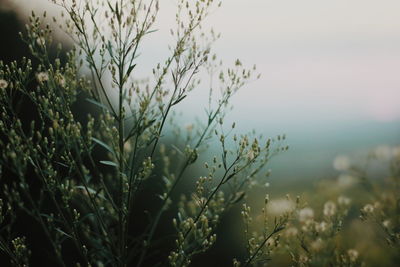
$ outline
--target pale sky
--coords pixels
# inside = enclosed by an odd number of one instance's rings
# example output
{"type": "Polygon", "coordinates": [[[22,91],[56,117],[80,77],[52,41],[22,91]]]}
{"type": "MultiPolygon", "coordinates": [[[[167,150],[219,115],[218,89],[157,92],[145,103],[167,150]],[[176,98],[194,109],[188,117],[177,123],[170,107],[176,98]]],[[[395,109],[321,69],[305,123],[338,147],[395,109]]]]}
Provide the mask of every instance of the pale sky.
{"type": "Polygon", "coordinates": [[[352,1],[345,0],[325,1],[318,0],[284,1],[251,0],[247,1],[233,0],[224,2],[223,10],[217,11],[221,14],[212,18],[214,27],[221,28],[224,44],[219,42],[219,49],[227,56],[237,54],[248,62],[255,62],[264,76],[260,81],[252,85],[252,89],[241,95],[240,102],[253,103],[247,107],[253,109],[262,109],[263,103],[268,102],[270,106],[267,110],[271,113],[277,107],[289,117],[294,116],[319,117],[392,121],[400,119],[400,17],[397,13],[400,9],[400,1],[385,0],[381,1],[368,0],[352,1]]]}
{"type": "MultiPolygon", "coordinates": [[[[307,121],[338,121],[343,120],[400,121],[400,0],[337,0],[333,1],[315,0],[290,1],[286,0],[226,0],[221,8],[213,11],[206,24],[222,34],[222,38],[216,43],[215,50],[224,61],[233,62],[237,57],[250,66],[256,64],[263,78],[245,87],[234,100],[236,108],[234,115],[239,119],[252,118],[256,121],[296,120],[300,117],[307,121]]],[[[149,41],[141,59],[149,69],[159,60],[163,60],[170,26],[173,25],[175,0],[162,0],[158,28],[154,41],[149,41]]],[[[38,10],[48,8],[46,0],[14,0],[22,6],[28,15],[30,7],[38,10]]],[[[186,107],[190,107],[192,103],[186,103],[186,107]]]]}
{"type": "MultiPolygon", "coordinates": [[[[250,66],[255,63],[262,76],[260,80],[249,85],[235,98],[236,117],[249,118],[259,121],[265,118],[265,114],[269,115],[268,120],[275,121],[284,119],[290,121],[300,117],[308,121],[332,120],[336,122],[346,120],[400,121],[400,17],[398,13],[400,9],[400,1],[390,0],[338,0],[332,1],[310,0],[295,1],[281,0],[277,1],[261,0],[231,0],[223,2],[222,8],[213,12],[207,23],[223,35],[215,47],[218,55],[228,62],[238,58],[250,66]]],[[[160,20],[163,26],[168,25],[171,13],[165,12],[160,20]]],[[[168,0],[162,3],[167,8],[173,7],[174,0],[168,0]]]]}

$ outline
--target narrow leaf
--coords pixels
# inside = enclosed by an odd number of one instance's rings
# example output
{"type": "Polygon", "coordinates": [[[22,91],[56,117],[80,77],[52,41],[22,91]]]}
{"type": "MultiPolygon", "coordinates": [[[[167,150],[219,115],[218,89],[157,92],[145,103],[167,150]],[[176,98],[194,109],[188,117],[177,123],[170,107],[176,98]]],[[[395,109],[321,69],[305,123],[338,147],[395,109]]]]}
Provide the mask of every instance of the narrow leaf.
{"type": "Polygon", "coordinates": [[[93,99],[87,98],[86,100],[91,103],[103,109],[108,110],[107,106],[106,106],[103,104],[93,99]]]}
{"type": "Polygon", "coordinates": [[[69,167],[69,166],[61,162],[57,161],[55,161],[55,163],[67,168],[69,167]]]}
{"type": "Polygon", "coordinates": [[[118,166],[115,162],[109,161],[101,161],[99,162],[105,165],[116,167],[118,166]]]}
{"type": "Polygon", "coordinates": [[[230,203],[233,204],[240,202],[244,197],[247,194],[243,191],[239,191],[241,192],[237,192],[233,198],[230,203]]]}
{"type": "Polygon", "coordinates": [[[97,196],[104,200],[108,200],[101,194],[100,195],[100,191],[103,189],[101,187],[100,189],[96,191],[93,189],[89,187],[79,186],[75,186],[75,188],[80,189],[84,191],[86,191],[87,188],[87,191],[91,194],[93,194],[96,199],[97,196]]]}
{"type": "Polygon", "coordinates": [[[113,60],[113,57],[114,59],[113,53],[111,41],[108,41],[107,49],[109,53],[109,54],[113,60]]]}
{"type": "Polygon", "coordinates": [[[115,155],[115,153],[113,149],[109,146],[100,140],[93,137],[92,136],[92,140],[104,148],[110,152],[114,155],[115,155]]]}
{"type": "Polygon", "coordinates": [[[187,95],[183,95],[183,96],[176,100],[172,105],[175,105],[182,101],[185,97],[186,98],[187,95]]]}
{"type": "Polygon", "coordinates": [[[154,30],[150,30],[146,32],[144,33],[146,34],[148,34],[159,31],[156,29],[154,30]]]}
{"type": "Polygon", "coordinates": [[[132,71],[136,66],[136,64],[134,64],[130,66],[127,71],[126,76],[129,76],[132,71]]]}
{"type": "Polygon", "coordinates": [[[184,153],[177,147],[173,144],[171,144],[172,148],[176,150],[181,156],[184,156],[184,153]]]}
{"type": "Polygon", "coordinates": [[[109,7],[112,12],[113,13],[114,13],[114,9],[111,5],[110,1],[107,1],[107,3],[109,7]]]}
{"type": "Polygon", "coordinates": [[[73,239],[73,237],[65,232],[58,228],[56,228],[57,231],[66,236],[72,239],[73,239]]]}

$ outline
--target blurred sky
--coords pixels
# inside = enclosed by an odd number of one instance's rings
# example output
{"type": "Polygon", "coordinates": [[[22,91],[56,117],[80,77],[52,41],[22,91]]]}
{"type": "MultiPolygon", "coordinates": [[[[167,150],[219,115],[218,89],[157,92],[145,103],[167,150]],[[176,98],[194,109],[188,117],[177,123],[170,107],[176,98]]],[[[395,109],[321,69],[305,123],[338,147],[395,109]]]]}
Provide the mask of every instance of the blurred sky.
{"type": "Polygon", "coordinates": [[[243,0],[226,2],[224,12],[228,17],[222,21],[224,38],[230,44],[225,52],[233,54],[237,51],[241,54],[248,52],[246,59],[257,64],[264,76],[255,86],[259,92],[259,97],[251,98],[251,94],[246,94],[248,103],[254,102],[250,108],[269,103],[269,112],[280,109],[282,116],[310,120],[353,120],[400,121],[400,17],[397,12],[400,8],[400,1],[377,1],[372,0],[352,1],[339,0],[333,1],[310,0],[296,1],[247,1],[247,6],[243,0]]]}
{"type": "MultiPolygon", "coordinates": [[[[255,63],[263,77],[245,87],[234,99],[235,108],[229,118],[236,121],[241,129],[254,129],[269,134],[287,133],[292,149],[287,158],[300,168],[307,166],[320,165],[331,169],[331,159],[336,155],[353,151],[367,150],[379,144],[400,144],[400,0],[334,0],[304,0],[300,1],[278,0],[226,0],[220,9],[214,9],[206,24],[223,35],[214,47],[220,58],[227,62],[233,62],[237,57],[250,67],[255,63]]],[[[144,74],[160,60],[165,59],[170,27],[174,24],[175,0],[162,0],[158,26],[159,32],[146,43],[141,60],[144,74]]],[[[183,104],[184,121],[202,112],[203,106],[197,106],[198,98],[205,99],[205,91],[196,93],[183,104]]],[[[13,0],[27,15],[32,7],[38,10],[49,9],[47,0],[13,0]]]]}

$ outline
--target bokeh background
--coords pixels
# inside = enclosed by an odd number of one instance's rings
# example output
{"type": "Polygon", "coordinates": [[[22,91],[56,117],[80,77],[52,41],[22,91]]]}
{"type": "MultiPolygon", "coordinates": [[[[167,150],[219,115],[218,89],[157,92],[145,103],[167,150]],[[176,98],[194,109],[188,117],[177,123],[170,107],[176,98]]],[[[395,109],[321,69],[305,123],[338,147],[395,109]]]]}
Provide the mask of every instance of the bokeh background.
{"type": "MultiPolygon", "coordinates": [[[[339,176],[340,164],[363,162],[367,154],[373,151],[380,153],[389,153],[391,147],[400,145],[400,31],[400,1],[394,0],[340,0],[332,1],[310,0],[295,1],[283,0],[229,0],[223,2],[222,8],[213,11],[203,28],[212,27],[223,35],[214,46],[215,53],[226,62],[233,62],[238,58],[247,66],[255,64],[262,75],[260,79],[249,84],[239,92],[233,100],[234,110],[228,115],[227,120],[236,122],[239,131],[247,132],[253,129],[267,136],[286,133],[290,150],[276,157],[271,164],[270,193],[277,196],[285,193],[312,195],[313,188],[317,183],[322,191],[320,181],[324,179],[335,179],[339,176]]],[[[58,16],[58,9],[47,0],[0,0],[0,59],[6,62],[20,58],[28,52],[19,40],[18,36],[32,9],[41,14],[45,9],[52,15],[58,16]]],[[[163,0],[160,4],[160,15],[157,24],[157,37],[149,37],[142,49],[137,77],[146,77],[152,67],[165,58],[170,37],[169,30],[174,24],[175,0],[163,0]]],[[[182,103],[179,117],[182,124],[192,123],[195,116],[204,117],[202,106],[196,104],[207,98],[207,91],[197,90],[182,103]]],[[[55,31],[55,38],[62,42],[70,42],[62,33],[55,31]]],[[[380,166],[376,166],[376,172],[380,171],[380,166]]]]}

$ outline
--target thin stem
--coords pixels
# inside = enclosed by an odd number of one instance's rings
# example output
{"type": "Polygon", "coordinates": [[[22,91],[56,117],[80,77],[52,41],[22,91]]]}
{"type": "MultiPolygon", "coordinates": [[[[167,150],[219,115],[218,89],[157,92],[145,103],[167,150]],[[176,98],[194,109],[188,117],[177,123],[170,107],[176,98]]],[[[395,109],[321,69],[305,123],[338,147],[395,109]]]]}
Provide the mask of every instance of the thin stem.
{"type": "Polygon", "coordinates": [[[124,206],[124,189],[123,191],[124,167],[124,113],[123,103],[124,97],[124,72],[125,58],[123,55],[124,47],[122,40],[122,26],[121,22],[122,10],[123,6],[121,0],[120,5],[119,14],[117,14],[118,22],[118,41],[119,60],[118,64],[119,80],[118,82],[119,86],[119,100],[118,123],[118,130],[119,152],[119,164],[118,168],[119,176],[119,204],[120,208],[118,214],[118,232],[119,254],[119,266],[124,266],[125,243],[124,232],[124,218],[123,214],[124,206]]]}
{"type": "Polygon", "coordinates": [[[284,229],[283,225],[279,224],[277,225],[275,225],[274,229],[263,241],[259,246],[257,249],[250,257],[246,262],[244,265],[244,267],[245,267],[249,266],[254,259],[262,248],[263,248],[269,239],[274,235],[284,229]]]}

